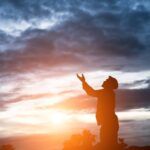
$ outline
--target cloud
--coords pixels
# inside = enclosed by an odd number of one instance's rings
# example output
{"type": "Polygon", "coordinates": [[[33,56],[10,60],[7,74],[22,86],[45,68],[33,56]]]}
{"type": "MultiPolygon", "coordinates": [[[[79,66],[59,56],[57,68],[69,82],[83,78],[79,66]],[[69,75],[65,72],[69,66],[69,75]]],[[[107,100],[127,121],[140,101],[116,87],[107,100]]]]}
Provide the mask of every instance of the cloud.
{"type": "Polygon", "coordinates": [[[71,64],[70,71],[76,68],[88,70],[95,70],[99,68],[106,70],[119,70],[130,71],[149,70],[149,35],[147,34],[149,30],[149,23],[150,18],[149,11],[144,3],[148,2],[130,2],[131,6],[124,1],[114,1],[113,3],[108,1],[90,1],[88,0],[83,2],[79,1],[68,1],[70,2],[63,1],[64,5],[60,5],[58,2],[52,0],[50,1],[45,0],[36,2],[22,1],[11,1],[2,1],[1,5],[3,16],[1,17],[3,26],[1,34],[2,41],[0,57],[1,72],[28,72],[34,69],[43,69],[49,66],[55,66],[55,68],[62,65],[66,67],[71,64]],[[49,24],[42,28],[40,24],[47,24],[46,17],[51,23],[53,19],[59,20],[55,25],[55,22],[52,29],[49,24]],[[14,31],[20,32],[20,36],[17,37],[7,34],[14,31]],[[10,22],[7,28],[4,26],[7,21],[15,22],[16,26],[9,26],[10,22]],[[12,13],[7,13],[6,9],[11,8],[12,13]],[[23,25],[22,22],[26,22],[29,26],[23,25]],[[20,22],[20,26],[17,25],[20,22]]]}
{"type": "Polygon", "coordinates": [[[40,34],[36,34],[37,37],[34,36],[33,38],[25,40],[23,39],[18,39],[13,43],[13,47],[10,49],[6,51],[2,52],[0,52],[0,60],[1,68],[0,72],[4,74],[6,73],[10,74],[11,73],[17,73],[26,72],[28,73],[33,70],[42,70],[50,68],[59,67],[65,68],[66,65],[67,69],[70,65],[77,63],[78,64],[80,60],[79,59],[76,55],[72,55],[71,53],[66,53],[63,51],[58,51],[55,47],[53,39],[48,37],[47,35],[43,36],[37,36],[40,34]],[[18,50],[15,45],[20,48],[18,50]]]}
{"type": "MultiPolygon", "coordinates": [[[[149,108],[150,104],[149,97],[150,97],[150,93],[149,89],[145,89],[141,90],[118,90],[116,96],[116,110],[119,111],[124,111],[132,109],[141,108],[149,108]]],[[[80,95],[66,100],[59,103],[55,104],[49,108],[55,107],[56,108],[71,110],[78,111],[80,111],[95,112],[96,106],[97,98],[95,98],[88,96],[84,95],[80,95]]]]}
{"type": "Polygon", "coordinates": [[[149,89],[143,89],[143,90],[138,89],[136,90],[120,90],[120,92],[117,92],[117,106],[118,110],[132,109],[137,108],[149,108],[150,104],[149,99],[150,95],[149,94],[149,89]]]}
{"type": "Polygon", "coordinates": [[[67,110],[73,111],[77,112],[76,111],[80,112],[78,111],[86,111],[91,112],[95,109],[96,105],[96,99],[86,96],[81,95],[77,96],[76,96],[65,100],[56,104],[53,104],[55,105],[49,107],[48,105],[48,108],[55,108],[67,110]]]}
{"type": "Polygon", "coordinates": [[[6,111],[10,105],[11,108],[11,104],[14,104],[19,102],[28,101],[34,101],[32,100],[39,101],[37,100],[44,98],[49,99],[54,95],[50,93],[34,94],[29,94],[31,95],[27,94],[25,95],[21,94],[20,97],[18,93],[17,94],[15,93],[6,93],[4,94],[0,94],[1,101],[0,102],[0,111],[6,111]]]}
{"type": "Polygon", "coordinates": [[[142,89],[145,88],[149,89],[150,85],[150,83],[149,79],[143,79],[141,80],[136,80],[132,82],[134,83],[124,83],[120,86],[122,86],[122,88],[126,89],[130,88],[131,89],[140,89],[141,86],[142,89]]]}

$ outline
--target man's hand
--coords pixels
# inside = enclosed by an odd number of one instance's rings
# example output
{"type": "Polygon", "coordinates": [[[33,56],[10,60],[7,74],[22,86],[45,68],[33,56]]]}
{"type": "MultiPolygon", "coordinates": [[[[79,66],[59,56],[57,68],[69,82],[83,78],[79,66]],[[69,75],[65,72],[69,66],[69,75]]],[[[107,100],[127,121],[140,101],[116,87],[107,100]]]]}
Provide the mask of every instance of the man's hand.
{"type": "Polygon", "coordinates": [[[83,74],[81,75],[83,76],[81,76],[77,74],[77,78],[82,82],[85,82],[85,78],[83,74]]]}

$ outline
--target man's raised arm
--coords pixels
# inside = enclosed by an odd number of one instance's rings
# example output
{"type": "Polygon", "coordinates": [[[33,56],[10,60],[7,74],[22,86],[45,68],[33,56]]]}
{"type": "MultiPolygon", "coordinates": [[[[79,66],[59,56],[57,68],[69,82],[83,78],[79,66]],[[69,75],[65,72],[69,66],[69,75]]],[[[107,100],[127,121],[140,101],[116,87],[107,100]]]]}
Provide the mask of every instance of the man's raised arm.
{"type": "Polygon", "coordinates": [[[97,90],[94,90],[85,80],[85,78],[83,74],[81,75],[83,76],[79,76],[77,73],[77,77],[82,83],[83,88],[88,95],[93,96],[97,96],[97,90]]]}

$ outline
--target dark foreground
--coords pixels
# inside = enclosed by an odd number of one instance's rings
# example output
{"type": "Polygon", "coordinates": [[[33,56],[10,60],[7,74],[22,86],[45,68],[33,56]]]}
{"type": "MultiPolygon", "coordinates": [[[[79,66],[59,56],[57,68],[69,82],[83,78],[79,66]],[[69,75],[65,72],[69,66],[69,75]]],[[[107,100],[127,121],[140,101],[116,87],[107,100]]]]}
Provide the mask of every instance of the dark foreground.
{"type": "Polygon", "coordinates": [[[150,150],[150,146],[139,147],[133,146],[126,149],[129,150],[150,150]]]}
{"type": "Polygon", "coordinates": [[[150,150],[150,146],[146,146],[140,147],[136,146],[132,146],[124,148],[123,147],[117,148],[103,148],[100,146],[96,145],[96,146],[90,149],[82,149],[85,150],[150,150]]]}
{"type": "MultiPolygon", "coordinates": [[[[83,150],[150,150],[150,146],[129,146],[125,143],[124,139],[120,138],[119,137],[118,145],[115,147],[113,147],[107,144],[102,145],[101,143],[96,143],[96,140],[95,135],[94,135],[88,130],[83,130],[83,132],[81,133],[70,135],[72,136],[65,141],[64,140],[63,146],[62,148],[58,148],[58,147],[53,149],[52,147],[52,143],[41,145],[41,147],[34,144],[34,142],[31,142],[32,148],[26,147],[26,144],[20,144],[20,147],[18,148],[17,149],[16,145],[8,140],[7,139],[4,143],[0,142],[0,150],[19,150],[25,147],[27,148],[23,149],[24,150],[37,150],[41,149],[48,150],[83,150]]],[[[41,139],[37,141],[39,143],[43,140],[41,139]]],[[[49,138],[47,137],[46,138],[49,142],[49,138]]],[[[35,139],[35,137],[32,138],[35,139]]]]}
{"type": "MultiPolygon", "coordinates": [[[[124,148],[123,147],[115,148],[103,148],[98,144],[97,144],[94,146],[87,147],[83,146],[84,145],[77,147],[79,146],[75,146],[71,145],[73,146],[70,145],[70,147],[64,147],[63,150],[150,150],[150,146],[136,147],[138,146],[132,146],[124,148]]],[[[15,150],[11,144],[4,144],[6,145],[2,145],[0,148],[0,150],[15,150]]]]}
{"type": "Polygon", "coordinates": [[[145,146],[141,147],[137,146],[128,146],[124,141],[124,139],[120,138],[119,137],[118,145],[114,146],[110,146],[109,144],[103,144],[103,145],[100,143],[94,144],[95,142],[95,135],[93,135],[89,130],[85,130],[80,134],[75,134],[70,137],[70,139],[66,140],[64,143],[63,150],[150,150],[150,146],[145,146]]]}

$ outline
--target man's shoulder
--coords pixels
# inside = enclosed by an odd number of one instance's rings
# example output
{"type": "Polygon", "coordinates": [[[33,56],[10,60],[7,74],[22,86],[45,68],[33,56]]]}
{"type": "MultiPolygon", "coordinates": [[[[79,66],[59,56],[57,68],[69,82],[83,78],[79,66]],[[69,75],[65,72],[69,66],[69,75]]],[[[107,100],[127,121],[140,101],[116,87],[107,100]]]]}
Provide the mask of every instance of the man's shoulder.
{"type": "Polygon", "coordinates": [[[104,93],[105,93],[104,89],[99,89],[95,91],[98,93],[96,94],[100,95],[104,93]]]}

